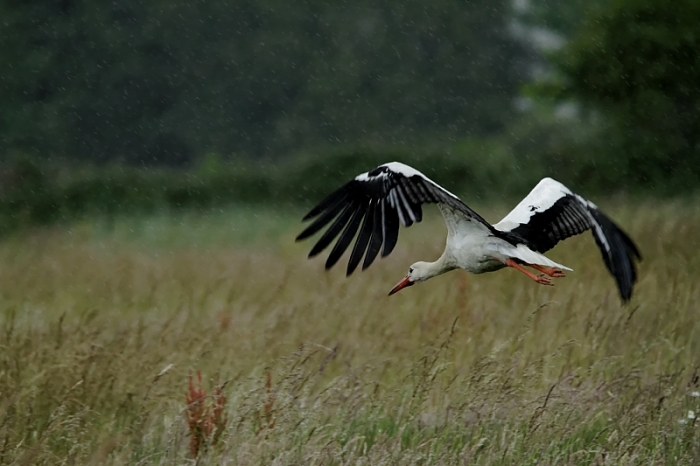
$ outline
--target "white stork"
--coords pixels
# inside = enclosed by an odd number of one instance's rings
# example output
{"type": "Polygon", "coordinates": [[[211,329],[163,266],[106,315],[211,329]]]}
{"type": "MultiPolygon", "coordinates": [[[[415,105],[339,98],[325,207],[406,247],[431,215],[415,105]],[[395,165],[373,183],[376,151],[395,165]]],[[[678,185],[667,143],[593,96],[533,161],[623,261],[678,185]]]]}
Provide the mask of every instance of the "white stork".
{"type": "Polygon", "coordinates": [[[391,253],[397,242],[400,223],[407,227],[422,220],[422,204],[435,203],[441,210],[448,232],[445,250],[436,262],[416,262],[410,267],[406,276],[390,291],[390,295],[404,288],[457,268],[476,274],[512,267],[542,285],[552,285],[550,277],[565,277],[563,270],[572,270],[542,255],[562,240],[591,229],[606,266],[615,279],[623,302],[629,301],[636,278],[635,258],[641,259],[639,251],[629,236],[591,202],[572,192],[562,184],[550,178],[544,178],[535,187],[508,215],[495,225],[490,224],[457,197],[411,167],[394,161],[358,176],[325,198],[305,216],[303,220],[319,217],[297,237],[297,241],[307,238],[333,222],[310,251],[309,258],[319,254],[340,234],[325,264],[326,269],[331,268],[341,257],[359,230],[347,267],[347,276],[354,271],[364,255],[363,270],[370,266],[381,250],[383,257],[391,253]],[[523,267],[528,266],[542,273],[538,276],[523,267]]]}

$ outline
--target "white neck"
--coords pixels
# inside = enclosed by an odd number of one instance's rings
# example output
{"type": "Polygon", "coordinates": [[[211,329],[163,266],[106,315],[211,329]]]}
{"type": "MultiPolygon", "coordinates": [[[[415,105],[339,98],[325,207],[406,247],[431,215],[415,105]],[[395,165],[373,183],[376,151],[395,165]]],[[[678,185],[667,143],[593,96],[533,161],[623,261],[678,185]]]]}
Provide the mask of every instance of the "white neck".
{"type": "Polygon", "coordinates": [[[456,267],[451,260],[448,260],[446,250],[439,259],[434,262],[429,262],[425,268],[426,274],[425,280],[429,279],[455,269],[456,267]]]}

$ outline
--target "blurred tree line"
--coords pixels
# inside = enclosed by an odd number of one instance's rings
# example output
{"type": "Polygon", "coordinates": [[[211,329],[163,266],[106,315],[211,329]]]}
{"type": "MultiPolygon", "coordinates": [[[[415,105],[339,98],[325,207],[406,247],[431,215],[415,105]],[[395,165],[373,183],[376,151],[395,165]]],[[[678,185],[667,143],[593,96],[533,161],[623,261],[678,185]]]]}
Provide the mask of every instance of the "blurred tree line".
{"type": "Polygon", "coordinates": [[[672,186],[674,191],[696,187],[700,179],[700,1],[696,0],[615,0],[610,7],[596,9],[590,12],[580,31],[567,46],[553,57],[560,79],[546,84],[558,99],[576,100],[589,114],[589,120],[602,119],[604,126],[597,137],[609,147],[601,146],[601,152],[607,159],[602,167],[619,169],[625,175],[626,183],[650,188],[665,184],[672,186]]]}
{"type": "Polygon", "coordinates": [[[257,0],[226,1],[126,0],[115,2],[68,0],[12,0],[0,3],[0,193],[0,229],[93,212],[190,206],[203,207],[236,201],[293,202],[321,196],[346,179],[379,163],[397,159],[412,164],[453,190],[477,197],[523,195],[544,175],[553,176],[587,193],[621,191],[660,195],[692,192],[700,183],[700,0],[585,0],[360,1],[352,2],[257,0]]]}
{"type": "Polygon", "coordinates": [[[3,29],[0,45],[0,61],[5,69],[1,90],[0,148],[48,157],[56,155],[94,161],[120,160],[128,163],[182,165],[209,154],[279,157],[307,147],[360,142],[385,143],[409,143],[501,133],[513,118],[512,100],[527,74],[528,50],[508,32],[507,0],[436,1],[410,0],[361,0],[352,2],[260,0],[124,0],[118,1],[36,0],[3,2],[0,6],[3,29]]]}

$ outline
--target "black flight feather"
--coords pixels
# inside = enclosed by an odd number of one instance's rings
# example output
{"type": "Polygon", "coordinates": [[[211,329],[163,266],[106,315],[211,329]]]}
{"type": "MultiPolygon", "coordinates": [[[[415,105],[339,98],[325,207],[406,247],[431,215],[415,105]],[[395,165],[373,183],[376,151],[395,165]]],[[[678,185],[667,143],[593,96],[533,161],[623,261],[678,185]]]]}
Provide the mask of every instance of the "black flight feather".
{"type": "Polygon", "coordinates": [[[339,204],[347,198],[349,189],[354,180],[353,180],[335,191],[322,200],[318,205],[313,208],[310,212],[305,215],[302,221],[308,220],[316,216],[331,206],[339,204]]]}
{"type": "MultiPolygon", "coordinates": [[[[327,208],[320,217],[319,217],[310,225],[296,237],[296,241],[300,241],[316,233],[325,226],[341,212],[342,212],[345,206],[344,202],[347,196],[348,195],[344,195],[338,198],[336,202],[332,204],[331,203],[327,204],[327,208]]],[[[319,214],[317,212],[314,216],[319,214]]]]}
{"type": "Polygon", "coordinates": [[[633,257],[641,260],[641,256],[636,246],[626,233],[619,228],[615,223],[601,212],[596,209],[590,209],[595,222],[599,225],[605,238],[600,238],[600,234],[596,228],[592,229],[595,240],[601,252],[605,265],[616,280],[617,286],[622,299],[625,303],[631,298],[633,286],[636,281],[637,276],[635,263],[633,257]],[[609,245],[609,251],[605,246],[605,241],[609,245]]]}
{"type": "Polygon", "coordinates": [[[387,206],[384,210],[384,223],[385,227],[383,240],[384,244],[382,252],[382,257],[389,255],[393,250],[397,242],[398,238],[400,223],[398,214],[396,210],[387,205],[387,200],[382,202],[387,206]]]}
{"type": "Polygon", "coordinates": [[[352,215],[358,207],[356,202],[350,202],[345,208],[341,214],[322,236],[309,253],[309,258],[313,257],[325,249],[336,237],[341,231],[352,215]]]}
{"type": "Polygon", "coordinates": [[[374,219],[374,214],[375,202],[370,201],[367,207],[363,223],[357,240],[353,248],[347,268],[347,276],[351,275],[359,264],[359,263],[366,251],[372,235],[372,227],[374,219]]]}
{"type": "Polygon", "coordinates": [[[374,215],[372,223],[372,235],[363,263],[362,269],[364,270],[370,266],[380,252],[383,242],[383,225],[382,202],[381,200],[373,203],[374,211],[374,215]]]}
{"type": "Polygon", "coordinates": [[[328,257],[325,265],[326,269],[330,269],[340,258],[347,249],[355,235],[361,223],[363,216],[366,211],[366,201],[357,207],[353,215],[339,239],[336,243],[328,257]]]}

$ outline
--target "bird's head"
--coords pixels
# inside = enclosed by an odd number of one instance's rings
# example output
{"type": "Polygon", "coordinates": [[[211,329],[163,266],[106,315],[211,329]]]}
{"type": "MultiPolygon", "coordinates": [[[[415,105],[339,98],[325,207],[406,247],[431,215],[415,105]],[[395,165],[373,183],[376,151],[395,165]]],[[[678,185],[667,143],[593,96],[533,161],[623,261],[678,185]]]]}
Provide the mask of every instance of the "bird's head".
{"type": "Polygon", "coordinates": [[[404,288],[426,280],[435,275],[432,271],[430,267],[431,264],[426,262],[417,262],[409,267],[408,273],[389,293],[390,296],[404,288]]]}

